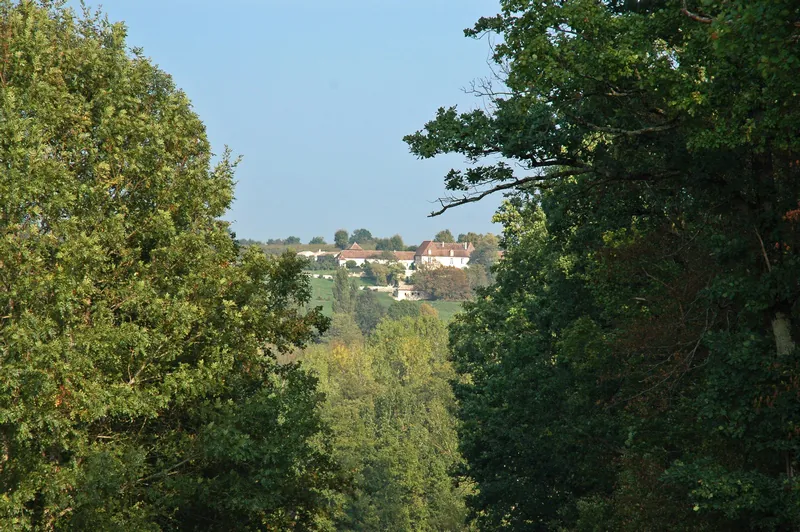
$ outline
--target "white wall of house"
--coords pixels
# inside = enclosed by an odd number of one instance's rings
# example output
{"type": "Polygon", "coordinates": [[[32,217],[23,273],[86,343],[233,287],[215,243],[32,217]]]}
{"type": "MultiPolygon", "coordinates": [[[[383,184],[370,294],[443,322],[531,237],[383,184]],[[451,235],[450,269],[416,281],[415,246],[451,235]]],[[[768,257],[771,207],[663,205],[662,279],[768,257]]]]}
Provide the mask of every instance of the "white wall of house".
{"type": "Polygon", "coordinates": [[[439,266],[455,267],[460,269],[467,268],[470,259],[467,257],[432,256],[424,255],[415,257],[417,264],[425,264],[439,266]]]}
{"type": "Polygon", "coordinates": [[[344,267],[348,261],[354,261],[358,266],[362,266],[366,261],[366,259],[358,258],[354,259],[350,258],[352,259],[337,259],[337,262],[340,267],[344,267]]]}
{"type": "Polygon", "coordinates": [[[403,265],[406,270],[410,270],[411,266],[415,261],[413,260],[408,260],[392,261],[384,259],[360,259],[362,258],[354,259],[337,259],[337,263],[341,266],[345,266],[347,262],[351,260],[355,262],[359,266],[363,266],[367,262],[379,264],[387,264],[390,262],[397,262],[403,265]]]}
{"type": "Polygon", "coordinates": [[[395,289],[392,295],[394,299],[399,301],[404,300],[410,300],[414,301],[419,300],[428,300],[432,299],[430,295],[426,292],[418,290],[404,289],[395,289]]]}

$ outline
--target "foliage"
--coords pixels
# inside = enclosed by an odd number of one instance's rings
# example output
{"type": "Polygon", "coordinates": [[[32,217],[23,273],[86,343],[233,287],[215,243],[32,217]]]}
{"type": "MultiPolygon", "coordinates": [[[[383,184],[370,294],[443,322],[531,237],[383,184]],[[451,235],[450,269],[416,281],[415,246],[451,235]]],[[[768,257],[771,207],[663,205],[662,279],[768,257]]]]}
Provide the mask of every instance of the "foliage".
{"type": "Polygon", "coordinates": [[[391,304],[387,310],[387,317],[394,320],[398,320],[407,317],[414,318],[420,316],[420,309],[418,305],[411,301],[405,300],[396,301],[391,304]]]}
{"type": "Polygon", "coordinates": [[[499,15],[481,19],[468,34],[499,33],[494,55],[506,86],[494,93],[490,81],[478,86],[490,99],[484,109],[459,114],[454,108],[442,109],[424,129],[405,138],[414,153],[424,158],[447,152],[464,155],[475,165],[448,173],[443,209],[473,201],[492,191],[510,192],[514,198],[500,213],[507,256],[495,266],[496,283],[482,291],[450,331],[460,381],[456,391],[461,404],[462,450],[480,490],[470,503],[484,527],[536,530],[590,527],[618,530],[783,530],[800,526],[797,440],[793,421],[798,416],[798,239],[798,152],[796,88],[800,10],[796,2],[732,0],[625,2],[527,2],[504,0],[499,15]]]}
{"type": "Polygon", "coordinates": [[[300,238],[295,236],[289,236],[284,240],[284,244],[289,245],[293,245],[300,244],[300,238]]]}
{"type": "Polygon", "coordinates": [[[380,250],[385,250],[389,251],[402,250],[406,247],[401,236],[397,234],[389,238],[382,238],[376,239],[375,249],[380,250]]]}
{"type": "Polygon", "coordinates": [[[460,301],[470,298],[470,288],[466,273],[460,269],[452,267],[434,267],[423,265],[418,268],[414,273],[412,277],[412,282],[417,289],[429,293],[433,298],[451,301],[460,301]]]}
{"type": "Polygon", "coordinates": [[[329,329],[326,333],[326,337],[332,342],[337,342],[346,346],[354,347],[359,346],[363,343],[364,338],[362,333],[352,314],[346,313],[334,313],[331,322],[329,329]]]}
{"type": "Polygon", "coordinates": [[[353,231],[353,232],[349,239],[350,244],[356,243],[363,244],[371,242],[375,239],[372,234],[368,229],[361,228],[353,231]]]}
{"type": "Polygon", "coordinates": [[[357,262],[356,261],[351,259],[352,260],[348,260],[345,262],[345,266],[347,270],[355,270],[360,268],[357,262]]]}
{"type": "Polygon", "coordinates": [[[124,26],[93,17],[80,19],[58,2],[1,2],[0,7],[0,277],[0,492],[0,521],[6,530],[106,530],[310,528],[324,525],[329,490],[337,485],[317,407],[321,401],[313,378],[293,364],[278,366],[274,356],[305,344],[327,322],[317,311],[300,312],[310,293],[302,262],[290,254],[270,259],[253,247],[241,255],[222,216],[232,200],[234,161],[226,151],[213,168],[204,126],[181,91],[137,50],[126,51],[124,26]]]}
{"type": "Polygon", "coordinates": [[[487,287],[491,281],[486,269],[482,264],[471,264],[465,269],[464,269],[469,287],[474,292],[479,288],[487,287]]]}
{"type": "Polygon", "coordinates": [[[497,261],[499,257],[499,244],[497,239],[494,235],[489,234],[474,243],[475,248],[470,257],[469,264],[483,266],[484,270],[489,273],[492,267],[497,261]]]}
{"type": "Polygon", "coordinates": [[[451,243],[455,242],[455,239],[449,229],[444,230],[440,231],[435,235],[434,242],[438,242],[451,243]]]}
{"type": "Polygon", "coordinates": [[[366,346],[334,344],[315,346],[304,351],[303,363],[315,369],[327,398],[323,412],[333,429],[332,440],[335,455],[342,469],[352,472],[354,488],[344,499],[342,512],[335,524],[339,530],[465,530],[466,512],[464,498],[470,487],[461,479],[453,480],[447,473],[462,462],[458,453],[453,412],[454,400],[448,382],[454,375],[447,358],[445,328],[438,319],[430,317],[407,318],[397,321],[384,319],[373,333],[366,346]]]}
{"type": "Polygon", "coordinates": [[[357,296],[354,317],[358,326],[365,335],[371,333],[386,313],[377,298],[376,293],[368,289],[360,291],[357,296]]]}
{"type": "Polygon", "coordinates": [[[313,260],[309,260],[305,268],[311,271],[325,271],[334,270],[338,268],[338,264],[336,260],[334,255],[322,255],[313,260]]]}
{"type": "Polygon", "coordinates": [[[386,286],[388,282],[389,269],[387,265],[380,263],[367,261],[364,266],[365,275],[376,285],[381,286],[386,286]]]}
{"type": "Polygon", "coordinates": [[[351,314],[355,311],[356,305],[356,301],[358,294],[358,287],[354,280],[350,278],[347,270],[339,267],[334,274],[333,299],[333,312],[351,314]]]}
{"type": "Polygon", "coordinates": [[[309,244],[315,245],[313,244],[325,245],[326,243],[324,237],[320,236],[314,236],[309,242],[309,244]]]}
{"type": "Polygon", "coordinates": [[[344,229],[340,229],[335,232],[334,237],[334,244],[340,249],[345,249],[348,244],[348,232],[344,229]]]}
{"type": "Polygon", "coordinates": [[[427,303],[422,303],[419,308],[420,314],[422,316],[439,317],[439,312],[431,305],[427,303]]]}

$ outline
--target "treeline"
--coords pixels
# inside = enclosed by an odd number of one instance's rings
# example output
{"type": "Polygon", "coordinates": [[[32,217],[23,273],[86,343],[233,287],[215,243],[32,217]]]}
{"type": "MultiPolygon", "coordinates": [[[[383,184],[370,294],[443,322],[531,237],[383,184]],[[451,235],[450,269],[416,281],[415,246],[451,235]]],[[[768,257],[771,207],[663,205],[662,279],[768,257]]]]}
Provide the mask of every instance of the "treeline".
{"type": "MultiPolygon", "coordinates": [[[[350,233],[345,229],[339,229],[334,233],[333,246],[339,249],[344,249],[350,245],[356,243],[364,249],[371,250],[402,251],[413,251],[417,249],[417,245],[406,245],[401,235],[396,234],[391,237],[375,237],[369,229],[361,228],[350,233]]],[[[236,240],[243,247],[254,245],[264,248],[271,247],[265,251],[281,252],[273,248],[303,245],[309,245],[330,246],[322,236],[313,237],[307,244],[302,244],[301,239],[295,236],[290,236],[286,238],[270,238],[265,241],[243,238],[236,240]]],[[[459,234],[457,241],[448,228],[437,233],[433,240],[437,242],[471,242],[476,245],[485,242],[487,246],[497,249],[498,241],[496,237],[490,233],[482,234],[471,232],[459,234]]]]}
{"type": "Polygon", "coordinates": [[[456,368],[460,447],[477,490],[468,502],[480,528],[524,530],[794,530],[800,526],[800,350],[800,140],[795,74],[800,63],[800,7],[796,2],[743,0],[604,2],[578,0],[569,2],[501,2],[502,13],[480,20],[468,35],[499,34],[494,52],[504,89],[494,94],[490,82],[476,88],[491,103],[466,113],[444,108],[420,131],[405,138],[420,158],[455,152],[476,163],[467,170],[452,170],[445,179],[454,196],[443,199],[443,210],[473,201],[492,191],[513,192],[495,217],[504,227],[505,258],[495,267],[496,280],[450,325],[451,350],[456,368]]]}

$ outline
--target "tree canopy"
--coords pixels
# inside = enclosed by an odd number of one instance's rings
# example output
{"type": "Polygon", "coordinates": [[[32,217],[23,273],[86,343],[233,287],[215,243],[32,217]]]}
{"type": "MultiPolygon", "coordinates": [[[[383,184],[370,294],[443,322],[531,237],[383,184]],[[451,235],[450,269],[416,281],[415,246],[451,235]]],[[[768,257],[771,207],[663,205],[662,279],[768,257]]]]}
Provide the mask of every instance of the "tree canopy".
{"type": "Polygon", "coordinates": [[[369,230],[362,228],[354,230],[350,237],[349,242],[352,243],[359,243],[363,244],[366,243],[371,242],[375,239],[372,234],[369,230]]]}
{"type": "Polygon", "coordinates": [[[440,231],[435,235],[434,240],[436,242],[440,242],[451,243],[456,241],[449,229],[445,229],[440,231]]]}
{"type": "Polygon", "coordinates": [[[624,2],[571,1],[537,3],[503,0],[500,14],[481,19],[467,35],[499,34],[493,57],[503,78],[478,82],[475,90],[487,100],[482,109],[466,112],[444,107],[423,129],[405,139],[420,158],[458,152],[474,163],[469,169],[454,169],[444,178],[449,194],[434,214],[503,191],[513,196],[496,217],[504,226],[505,258],[495,268],[497,283],[483,291],[451,328],[452,353],[458,370],[462,450],[479,491],[470,504],[483,527],[533,530],[572,529],[663,530],[781,530],[800,525],[796,437],[799,311],[798,208],[800,175],[796,71],[800,63],[800,7],[796,2],[735,0],[624,2]]]}
{"type": "Polygon", "coordinates": [[[59,3],[0,0],[0,324],[0,520],[5,528],[20,530],[275,529],[322,526],[329,507],[329,493],[337,484],[319,413],[315,380],[293,364],[277,365],[274,356],[304,344],[327,325],[319,310],[301,311],[310,289],[300,261],[289,254],[271,259],[252,247],[240,257],[227,223],[219,219],[232,201],[235,160],[226,151],[214,166],[204,126],[172,79],[137,51],[125,48],[125,26],[89,16],[79,17],[59,3]]]}
{"type": "Polygon", "coordinates": [[[344,229],[340,229],[335,232],[334,237],[334,242],[337,247],[341,249],[346,249],[348,242],[348,232],[344,229]]]}

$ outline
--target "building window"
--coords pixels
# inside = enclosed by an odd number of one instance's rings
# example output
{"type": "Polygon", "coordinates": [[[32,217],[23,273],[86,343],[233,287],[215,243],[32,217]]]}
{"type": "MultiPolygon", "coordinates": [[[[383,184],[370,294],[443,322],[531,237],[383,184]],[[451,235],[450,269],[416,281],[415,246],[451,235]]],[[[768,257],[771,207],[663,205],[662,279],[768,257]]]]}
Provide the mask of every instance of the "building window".
{"type": "Polygon", "coordinates": [[[450,260],[450,265],[454,265],[454,260],[452,257],[450,260]]]}

